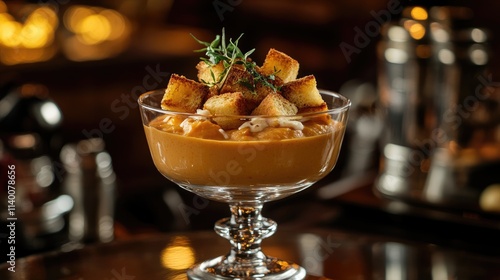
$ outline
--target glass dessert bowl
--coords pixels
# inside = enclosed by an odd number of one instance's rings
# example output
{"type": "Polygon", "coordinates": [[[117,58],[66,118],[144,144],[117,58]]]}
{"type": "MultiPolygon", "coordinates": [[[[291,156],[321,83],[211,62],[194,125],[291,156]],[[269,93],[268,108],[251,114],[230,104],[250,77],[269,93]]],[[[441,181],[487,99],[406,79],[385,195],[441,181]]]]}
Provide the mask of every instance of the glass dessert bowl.
{"type": "Polygon", "coordinates": [[[232,248],[227,255],[206,261],[191,268],[187,272],[190,279],[303,279],[306,275],[305,270],[298,265],[265,255],[261,250],[261,241],[276,232],[277,223],[261,216],[263,203],[286,197],[307,188],[328,174],[335,167],[344,134],[350,102],[347,98],[332,92],[321,90],[319,91],[328,108],[323,111],[286,116],[212,116],[200,111],[196,114],[168,111],[160,108],[164,90],[158,90],[142,94],[138,100],[146,136],[154,164],[165,177],[187,190],[206,198],[229,204],[231,216],[215,223],[215,231],[221,236],[229,240],[232,248]],[[236,128],[223,130],[216,123],[236,123],[236,128]]]}

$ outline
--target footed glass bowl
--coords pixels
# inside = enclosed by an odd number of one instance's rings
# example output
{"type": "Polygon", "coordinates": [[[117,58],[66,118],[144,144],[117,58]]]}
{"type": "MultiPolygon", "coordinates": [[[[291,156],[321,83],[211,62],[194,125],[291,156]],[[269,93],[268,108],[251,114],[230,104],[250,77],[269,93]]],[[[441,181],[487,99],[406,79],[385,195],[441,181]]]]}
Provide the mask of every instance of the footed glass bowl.
{"type": "Polygon", "coordinates": [[[305,270],[298,265],[265,255],[261,250],[261,241],[276,232],[277,223],[261,216],[263,203],[286,197],[307,188],[328,174],[336,164],[345,130],[350,104],[348,99],[336,93],[322,90],[320,92],[328,108],[322,111],[303,113],[291,116],[212,116],[200,110],[197,114],[175,112],[162,110],[160,105],[164,90],[157,90],[145,93],[138,100],[146,136],[154,164],[163,175],[183,188],[205,198],[229,204],[231,216],[215,223],[215,231],[221,236],[229,240],[232,250],[226,255],[217,257],[194,266],[187,272],[189,279],[303,279],[306,275],[305,270]]]}

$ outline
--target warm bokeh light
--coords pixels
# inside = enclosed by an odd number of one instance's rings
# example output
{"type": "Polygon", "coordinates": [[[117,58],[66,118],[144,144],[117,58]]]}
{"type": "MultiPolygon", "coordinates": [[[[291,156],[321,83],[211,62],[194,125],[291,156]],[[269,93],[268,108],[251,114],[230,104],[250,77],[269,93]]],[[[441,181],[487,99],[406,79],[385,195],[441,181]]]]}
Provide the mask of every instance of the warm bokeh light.
{"type": "Polygon", "coordinates": [[[41,48],[46,46],[52,43],[53,37],[53,31],[51,26],[45,23],[35,24],[29,23],[24,25],[21,31],[20,36],[22,38],[21,42],[23,47],[30,48],[41,48]]]}
{"type": "Polygon", "coordinates": [[[31,63],[43,61],[46,61],[55,56],[57,49],[53,47],[49,47],[47,48],[30,49],[20,48],[9,48],[0,50],[0,63],[7,65],[11,65],[27,63],[31,63]]]}
{"type": "Polygon", "coordinates": [[[91,9],[87,7],[83,6],[72,6],[65,12],[63,18],[64,26],[70,31],[74,33],[77,33],[78,26],[81,22],[81,21],[87,17],[92,15],[96,13],[91,9]]]}
{"type": "Polygon", "coordinates": [[[16,48],[21,46],[25,48],[32,49],[42,48],[51,44],[53,40],[55,31],[58,25],[58,21],[57,16],[54,11],[47,7],[42,7],[34,10],[26,19],[23,23],[17,21],[10,15],[6,13],[0,14],[0,45],[11,48],[16,48]]]}
{"type": "Polygon", "coordinates": [[[404,20],[403,23],[403,27],[408,31],[411,27],[413,25],[417,22],[414,20],[406,19],[408,20],[404,20]]]}
{"type": "Polygon", "coordinates": [[[425,28],[422,24],[418,23],[413,23],[409,28],[408,30],[410,34],[411,37],[417,40],[419,40],[423,38],[426,32],[425,28]]]}
{"type": "Polygon", "coordinates": [[[6,21],[1,23],[0,24],[0,42],[3,46],[13,48],[18,47],[21,43],[21,36],[19,36],[23,27],[21,26],[23,25],[16,21],[6,21]]]}
{"type": "Polygon", "coordinates": [[[18,149],[32,149],[38,142],[37,137],[39,135],[28,133],[30,134],[22,134],[13,136],[10,140],[10,145],[18,149]]]}
{"type": "Polygon", "coordinates": [[[52,47],[56,30],[58,26],[58,17],[54,10],[46,6],[34,8],[22,21],[17,20],[7,11],[7,7],[3,1],[0,1],[0,62],[7,65],[44,61],[50,59],[55,53],[53,46],[52,47]]]}
{"type": "Polygon", "coordinates": [[[129,21],[121,14],[115,10],[81,5],[75,5],[66,10],[63,16],[63,22],[66,29],[71,32],[65,39],[63,43],[63,48],[67,57],[71,60],[76,61],[96,60],[108,58],[119,53],[126,47],[131,30],[129,21]]]}
{"type": "Polygon", "coordinates": [[[26,23],[35,24],[46,25],[50,26],[54,29],[58,27],[59,21],[56,13],[53,9],[46,7],[39,7],[41,8],[37,8],[34,12],[30,14],[26,20],[26,23]]]}
{"type": "Polygon", "coordinates": [[[74,5],[68,8],[62,15],[63,26],[70,32],[62,33],[57,37],[59,22],[59,17],[56,10],[47,5],[26,5],[21,15],[9,13],[6,2],[0,0],[0,63],[7,65],[45,61],[51,59],[61,48],[69,59],[75,61],[97,60],[111,57],[118,54],[124,50],[128,44],[131,31],[131,25],[127,18],[115,10],[98,7],[79,5],[74,5]]]}
{"type": "Polygon", "coordinates": [[[187,280],[188,278],[187,279],[187,274],[183,273],[181,274],[170,277],[169,278],[169,279],[174,280],[187,280]]]}
{"type": "Polygon", "coordinates": [[[5,11],[1,12],[0,13],[0,22],[11,21],[13,20],[13,18],[10,14],[5,11]]]}
{"type": "Polygon", "coordinates": [[[410,13],[412,18],[416,20],[425,20],[428,18],[428,14],[426,10],[424,8],[420,7],[413,7],[410,13]]]}
{"type": "Polygon", "coordinates": [[[118,40],[125,36],[129,28],[126,19],[119,13],[115,10],[84,6],[73,6],[66,11],[63,19],[65,27],[70,31],[74,33],[76,37],[82,44],[91,45],[96,45],[108,41],[118,40]]]}
{"type": "Polygon", "coordinates": [[[112,28],[110,28],[110,31],[107,37],[108,40],[116,40],[123,36],[126,32],[128,27],[127,23],[125,19],[121,14],[116,11],[110,9],[106,9],[100,12],[100,14],[107,20],[112,28]]]}
{"type": "Polygon", "coordinates": [[[7,12],[7,7],[5,3],[5,2],[0,0],[0,13],[4,13],[7,12]]]}
{"type": "Polygon", "coordinates": [[[189,241],[186,237],[182,236],[178,236],[162,251],[161,258],[162,265],[166,268],[174,270],[183,270],[188,268],[192,266],[195,262],[195,257],[193,248],[190,246],[189,241]]]}
{"type": "Polygon", "coordinates": [[[408,19],[403,22],[404,29],[406,29],[412,38],[416,40],[419,40],[423,38],[426,32],[426,30],[424,26],[420,23],[414,20],[412,20],[408,19]]]}
{"type": "Polygon", "coordinates": [[[108,39],[111,32],[111,26],[107,18],[99,14],[95,14],[85,17],[77,26],[77,32],[80,36],[77,37],[85,44],[91,45],[100,43],[108,39]]]}

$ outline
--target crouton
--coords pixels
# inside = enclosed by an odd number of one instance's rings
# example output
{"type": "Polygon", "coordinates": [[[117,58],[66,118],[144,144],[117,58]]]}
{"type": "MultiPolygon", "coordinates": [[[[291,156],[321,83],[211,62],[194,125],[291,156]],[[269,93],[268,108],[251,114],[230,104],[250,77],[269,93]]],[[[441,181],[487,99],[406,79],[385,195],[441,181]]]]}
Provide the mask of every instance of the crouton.
{"type": "Polygon", "coordinates": [[[161,102],[162,109],[180,112],[194,113],[199,108],[200,108],[205,97],[209,93],[209,89],[207,86],[177,74],[172,74],[161,102]]]}
{"type": "Polygon", "coordinates": [[[267,115],[276,116],[295,115],[298,111],[297,107],[291,102],[285,99],[284,97],[277,93],[271,93],[266,96],[258,106],[252,111],[251,115],[267,115]]]}
{"type": "Polygon", "coordinates": [[[246,94],[244,96],[247,102],[247,105],[251,111],[257,107],[268,95],[272,93],[276,93],[276,91],[272,88],[268,86],[261,83],[256,83],[254,91],[246,94]]]}
{"type": "Polygon", "coordinates": [[[317,87],[316,79],[313,75],[309,75],[299,79],[286,83],[281,87],[281,94],[287,99],[296,105],[299,110],[303,108],[312,107],[316,107],[321,106],[325,103],[321,96],[317,87]]]}
{"type": "MultiPolygon", "coordinates": [[[[233,92],[213,96],[206,101],[202,109],[208,110],[212,115],[235,116],[248,115],[249,112],[244,98],[241,92],[233,92]]],[[[239,127],[243,123],[240,119],[236,118],[226,117],[214,117],[213,120],[224,129],[234,129],[239,127]]]]}
{"type": "Polygon", "coordinates": [[[319,112],[328,110],[328,107],[326,103],[321,104],[323,105],[312,107],[305,107],[298,109],[298,114],[311,113],[315,112],[319,112]]]}
{"type": "Polygon", "coordinates": [[[220,90],[220,93],[235,92],[241,92],[246,102],[249,111],[253,110],[269,93],[274,91],[269,87],[265,86],[260,83],[254,84],[254,79],[252,75],[247,71],[243,68],[233,66],[229,71],[228,75],[225,81],[220,90]]]}
{"type": "Polygon", "coordinates": [[[219,91],[220,94],[232,92],[240,92],[242,93],[247,92],[251,92],[249,85],[253,84],[253,79],[252,75],[243,68],[237,66],[233,66],[228,70],[229,72],[225,80],[219,91]]]}
{"type": "Polygon", "coordinates": [[[214,85],[209,87],[209,93],[205,96],[205,100],[202,102],[204,103],[210,98],[214,96],[219,95],[219,87],[218,85],[214,85]]]}
{"type": "Polygon", "coordinates": [[[271,48],[267,54],[264,63],[260,69],[265,76],[273,74],[281,79],[285,83],[289,82],[296,79],[298,74],[299,68],[299,64],[297,61],[286,54],[271,48]]]}
{"type": "Polygon", "coordinates": [[[268,74],[267,74],[263,71],[261,67],[256,67],[257,72],[261,75],[268,78],[268,82],[270,83],[277,88],[281,87],[284,83],[284,82],[279,76],[273,75],[274,76],[273,79],[269,78],[270,75],[274,73],[268,74]]]}
{"type": "Polygon", "coordinates": [[[195,66],[198,71],[197,75],[198,79],[198,81],[205,84],[212,85],[219,83],[222,78],[221,75],[222,75],[224,70],[224,66],[222,61],[215,65],[211,66],[204,62],[205,61],[201,61],[195,66]]]}

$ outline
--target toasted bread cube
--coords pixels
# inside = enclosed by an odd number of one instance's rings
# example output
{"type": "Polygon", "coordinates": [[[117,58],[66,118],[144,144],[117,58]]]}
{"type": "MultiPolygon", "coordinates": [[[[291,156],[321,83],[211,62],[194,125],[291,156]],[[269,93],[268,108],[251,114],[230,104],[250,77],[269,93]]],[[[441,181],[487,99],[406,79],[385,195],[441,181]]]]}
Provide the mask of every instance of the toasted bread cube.
{"type": "Polygon", "coordinates": [[[224,68],[223,63],[222,61],[215,65],[211,66],[204,62],[205,61],[201,61],[196,65],[196,69],[198,70],[197,78],[198,76],[198,81],[202,83],[212,85],[216,84],[222,79],[221,75],[223,74],[224,68]]]}
{"type": "Polygon", "coordinates": [[[244,95],[244,92],[251,92],[249,85],[253,84],[253,79],[252,75],[243,68],[238,66],[232,66],[229,70],[229,72],[223,84],[220,89],[220,94],[234,92],[240,92],[244,95]]]}
{"type": "Polygon", "coordinates": [[[268,86],[261,83],[257,83],[255,87],[255,91],[250,93],[250,95],[246,94],[244,96],[247,101],[247,106],[249,106],[250,110],[252,110],[256,108],[268,95],[273,93],[277,93],[274,89],[268,86]]]}
{"type": "MultiPolygon", "coordinates": [[[[284,82],[279,76],[275,75],[274,74],[274,79],[268,79],[268,81],[276,87],[281,87],[284,83],[284,82]]],[[[269,75],[271,74],[265,74],[267,73],[263,71],[261,67],[256,67],[257,72],[261,74],[261,75],[269,78],[269,75]]]]}
{"type": "Polygon", "coordinates": [[[305,107],[298,109],[298,114],[311,113],[316,112],[320,112],[328,110],[328,107],[326,103],[321,104],[323,105],[312,107],[305,107]]]}
{"type": "Polygon", "coordinates": [[[245,115],[249,113],[245,104],[243,96],[241,92],[232,92],[230,93],[226,93],[213,96],[208,99],[203,106],[203,110],[208,110],[213,115],[245,115]]]}
{"type": "Polygon", "coordinates": [[[241,92],[245,100],[250,111],[254,109],[269,93],[274,91],[272,89],[261,84],[257,83],[254,89],[254,79],[252,75],[247,71],[243,68],[237,66],[233,66],[229,71],[228,75],[224,83],[221,88],[220,93],[235,92],[241,92]]]}
{"type": "Polygon", "coordinates": [[[298,74],[299,68],[299,63],[294,59],[284,53],[271,48],[266,56],[264,63],[260,70],[266,75],[274,74],[278,77],[285,83],[289,82],[296,79],[298,74]]]}
{"type": "Polygon", "coordinates": [[[286,99],[278,93],[269,93],[264,99],[257,107],[253,110],[252,115],[267,115],[276,116],[295,115],[298,111],[297,107],[291,102],[286,99]]]}
{"type": "Polygon", "coordinates": [[[324,102],[317,88],[316,78],[312,75],[309,75],[285,84],[281,88],[281,94],[287,99],[296,105],[298,109],[309,107],[314,107],[321,106],[324,102]]]}
{"type": "Polygon", "coordinates": [[[161,102],[161,109],[182,112],[195,113],[198,108],[200,108],[205,97],[209,92],[209,88],[202,84],[177,74],[172,74],[161,102]]]}
{"type": "Polygon", "coordinates": [[[209,93],[205,96],[205,100],[202,102],[204,103],[210,98],[214,96],[219,95],[219,86],[217,85],[213,85],[215,86],[210,86],[209,89],[209,93]]]}
{"type": "MultiPolygon", "coordinates": [[[[202,109],[208,110],[212,115],[235,116],[248,115],[248,111],[245,100],[241,92],[233,92],[213,96],[206,101],[202,109]]],[[[234,129],[239,127],[243,123],[240,119],[231,117],[214,117],[213,120],[224,129],[234,129]]]]}

